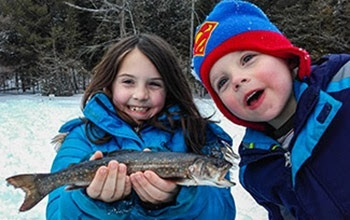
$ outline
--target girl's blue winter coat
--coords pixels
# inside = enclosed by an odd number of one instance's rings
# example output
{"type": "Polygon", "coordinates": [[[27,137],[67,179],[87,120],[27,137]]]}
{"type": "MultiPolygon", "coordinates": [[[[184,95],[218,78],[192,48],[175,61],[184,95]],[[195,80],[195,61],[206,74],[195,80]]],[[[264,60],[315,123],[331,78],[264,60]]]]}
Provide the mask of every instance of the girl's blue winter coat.
{"type": "MultiPolygon", "coordinates": [[[[69,191],[65,191],[63,187],[57,189],[50,193],[46,212],[47,219],[215,219],[235,219],[235,204],[229,189],[204,186],[181,187],[175,202],[173,204],[163,208],[154,210],[149,210],[143,207],[135,192],[130,198],[112,203],[106,203],[89,198],[84,189],[69,191]]],[[[51,171],[55,172],[64,168],[73,163],[77,163],[84,159],[88,159],[95,151],[109,152],[120,149],[129,149],[141,151],[146,148],[156,151],[188,152],[189,150],[185,144],[184,135],[181,128],[172,133],[150,126],[146,127],[137,133],[126,123],[118,117],[112,104],[107,96],[101,93],[94,96],[88,103],[84,109],[84,117],[94,123],[97,127],[95,135],[102,136],[106,133],[112,135],[112,139],[105,144],[99,145],[92,143],[86,136],[85,123],[80,119],[72,120],[61,127],[60,132],[69,132],[58,152],[54,160],[51,171]]],[[[214,124],[210,124],[207,131],[207,145],[203,147],[203,151],[208,152],[214,147],[220,146],[221,140],[231,144],[232,140],[221,128],[214,124]]],[[[168,111],[178,111],[177,107],[173,106],[168,111]]],[[[166,117],[164,115],[159,117],[165,121],[166,117]]]]}
{"type": "Polygon", "coordinates": [[[239,150],[241,158],[240,167],[240,181],[244,187],[254,197],[256,201],[268,210],[270,219],[350,219],[350,177],[349,173],[350,159],[350,55],[340,54],[342,55],[328,55],[312,66],[312,75],[303,82],[295,81],[294,90],[298,103],[297,109],[294,118],[294,135],[287,150],[283,149],[277,141],[260,132],[248,129],[239,150]]]}

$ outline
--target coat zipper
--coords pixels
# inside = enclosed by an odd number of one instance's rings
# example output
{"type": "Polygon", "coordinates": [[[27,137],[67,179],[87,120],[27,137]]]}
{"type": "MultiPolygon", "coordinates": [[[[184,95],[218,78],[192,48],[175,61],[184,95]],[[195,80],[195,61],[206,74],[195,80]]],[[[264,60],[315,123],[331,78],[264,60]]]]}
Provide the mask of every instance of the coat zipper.
{"type": "Polygon", "coordinates": [[[291,167],[292,165],[291,160],[290,156],[291,158],[291,155],[289,151],[287,151],[284,153],[285,161],[285,167],[291,167]]]}

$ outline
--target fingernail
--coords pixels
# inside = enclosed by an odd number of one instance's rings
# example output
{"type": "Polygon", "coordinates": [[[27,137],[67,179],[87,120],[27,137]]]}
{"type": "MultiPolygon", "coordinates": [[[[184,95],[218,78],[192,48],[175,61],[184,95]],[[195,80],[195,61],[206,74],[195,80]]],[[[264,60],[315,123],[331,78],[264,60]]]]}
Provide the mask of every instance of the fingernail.
{"type": "Polygon", "coordinates": [[[117,164],[113,162],[109,162],[111,163],[109,165],[111,169],[115,169],[117,166],[117,164]]]}
{"type": "Polygon", "coordinates": [[[101,170],[100,168],[100,173],[103,174],[104,174],[108,171],[107,170],[106,168],[102,168],[101,170]]]}
{"type": "Polygon", "coordinates": [[[152,177],[150,176],[152,175],[148,172],[145,172],[144,175],[148,178],[152,177]]]}
{"type": "Polygon", "coordinates": [[[126,170],[126,166],[120,165],[119,168],[120,173],[121,172],[125,172],[126,170]]]}

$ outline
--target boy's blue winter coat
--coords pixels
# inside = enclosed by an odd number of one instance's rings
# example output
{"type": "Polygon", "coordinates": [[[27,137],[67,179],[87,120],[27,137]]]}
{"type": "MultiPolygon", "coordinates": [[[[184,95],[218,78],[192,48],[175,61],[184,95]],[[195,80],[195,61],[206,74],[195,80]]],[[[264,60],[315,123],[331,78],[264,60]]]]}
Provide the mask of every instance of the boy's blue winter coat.
{"type": "MultiPolygon", "coordinates": [[[[50,194],[47,209],[47,219],[212,219],[216,218],[221,219],[235,219],[235,205],[229,189],[203,186],[198,187],[182,187],[174,204],[158,210],[148,210],[143,207],[135,193],[128,199],[111,203],[106,203],[89,198],[86,194],[84,189],[66,192],[63,187],[57,189],[50,194]]],[[[108,152],[120,149],[126,149],[141,150],[148,148],[154,151],[164,151],[185,152],[189,151],[186,146],[182,129],[178,129],[173,133],[167,132],[151,126],[146,127],[137,133],[127,124],[117,116],[114,107],[108,98],[101,93],[94,96],[88,103],[84,110],[84,116],[99,127],[94,130],[95,135],[103,137],[106,132],[112,135],[112,139],[103,145],[97,145],[89,141],[85,132],[85,123],[80,119],[76,119],[69,122],[62,126],[59,132],[69,132],[69,133],[59,150],[52,166],[52,172],[66,168],[70,164],[80,162],[83,158],[87,159],[96,151],[108,152]]],[[[223,130],[214,124],[210,124],[207,134],[207,144],[203,150],[209,152],[211,147],[218,146],[221,140],[225,141],[231,144],[232,140],[223,130]]],[[[174,106],[168,111],[177,111],[178,107],[174,106]]],[[[160,118],[166,119],[165,115],[160,118]]]]}
{"type": "Polygon", "coordinates": [[[303,82],[295,81],[294,90],[298,103],[294,121],[294,135],[288,150],[282,149],[277,141],[260,132],[248,129],[239,150],[241,157],[240,181],[256,200],[269,211],[269,218],[274,219],[286,219],[292,215],[298,219],[350,219],[350,177],[349,172],[350,162],[350,55],[330,55],[321,59],[316,65],[312,66],[312,75],[303,82]]]}

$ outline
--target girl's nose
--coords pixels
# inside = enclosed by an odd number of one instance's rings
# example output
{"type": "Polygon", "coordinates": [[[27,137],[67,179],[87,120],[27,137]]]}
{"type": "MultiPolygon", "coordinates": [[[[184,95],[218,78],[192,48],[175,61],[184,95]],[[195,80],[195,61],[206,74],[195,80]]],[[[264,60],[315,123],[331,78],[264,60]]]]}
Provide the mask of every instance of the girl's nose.
{"type": "Polygon", "coordinates": [[[133,95],[133,98],[137,100],[147,100],[149,98],[149,94],[147,88],[143,86],[140,86],[136,88],[133,95]]]}

